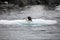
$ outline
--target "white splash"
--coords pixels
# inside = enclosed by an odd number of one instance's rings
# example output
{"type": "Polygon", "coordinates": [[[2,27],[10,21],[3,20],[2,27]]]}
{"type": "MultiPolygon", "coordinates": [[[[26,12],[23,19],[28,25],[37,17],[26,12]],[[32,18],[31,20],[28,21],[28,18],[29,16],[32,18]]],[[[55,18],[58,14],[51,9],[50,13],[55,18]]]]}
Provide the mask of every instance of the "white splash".
{"type": "Polygon", "coordinates": [[[57,21],[55,20],[50,20],[38,19],[32,19],[32,21],[28,21],[24,19],[25,20],[0,20],[0,24],[8,25],[12,25],[15,24],[23,26],[23,25],[30,26],[35,26],[46,25],[50,25],[57,24],[57,21]]]}

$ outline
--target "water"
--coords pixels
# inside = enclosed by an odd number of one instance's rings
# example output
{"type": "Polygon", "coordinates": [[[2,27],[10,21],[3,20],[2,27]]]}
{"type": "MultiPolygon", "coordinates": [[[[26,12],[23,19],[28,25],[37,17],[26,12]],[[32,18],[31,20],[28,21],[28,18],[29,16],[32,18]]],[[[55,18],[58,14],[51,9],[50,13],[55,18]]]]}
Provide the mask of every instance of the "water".
{"type": "Polygon", "coordinates": [[[34,5],[36,6],[32,6],[28,8],[23,11],[17,11],[19,10],[13,11],[12,10],[8,16],[8,14],[9,12],[0,16],[0,19],[4,19],[2,20],[6,19],[11,20],[20,19],[24,19],[28,16],[31,16],[33,18],[38,18],[50,20],[57,20],[58,23],[55,25],[49,25],[43,26],[39,26],[33,27],[35,26],[31,27],[33,26],[27,26],[23,27],[25,26],[11,25],[0,25],[0,40],[60,40],[60,10],[45,10],[45,7],[41,5],[34,5]]]}

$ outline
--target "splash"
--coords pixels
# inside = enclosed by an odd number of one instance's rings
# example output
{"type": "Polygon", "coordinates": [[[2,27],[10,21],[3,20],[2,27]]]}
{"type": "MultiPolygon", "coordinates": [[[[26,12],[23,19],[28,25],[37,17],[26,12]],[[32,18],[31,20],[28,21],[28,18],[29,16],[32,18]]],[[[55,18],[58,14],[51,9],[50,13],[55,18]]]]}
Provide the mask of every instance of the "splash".
{"type": "Polygon", "coordinates": [[[13,25],[14,24],[22,26],[37,26],[46,25],[50,25],[57,24],[57,21],[55,20],[50,20],[38,19],[32,19],[32,21],[28,21],[24,19],[25,20],[0,20],[0,24],[9,25],[13,25]]]}

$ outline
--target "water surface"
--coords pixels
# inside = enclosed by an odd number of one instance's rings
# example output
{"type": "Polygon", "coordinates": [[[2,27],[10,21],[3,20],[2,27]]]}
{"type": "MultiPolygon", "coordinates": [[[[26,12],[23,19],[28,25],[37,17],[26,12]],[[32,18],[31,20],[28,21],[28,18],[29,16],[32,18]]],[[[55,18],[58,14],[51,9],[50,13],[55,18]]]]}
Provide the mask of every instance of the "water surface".
{"type": "Polygon", "coordinates": [[[41,5],[34,5],[36,6],[31,6],[31,7],[24,9],[26,10],[20,11],[12,11],[7,13],[0,16],[0,19],[5,20],[5,19],[8,20],[23,19],[26,19],[27,16],[31,16],[33,18],[43,19],[50,20],[57,20],[58,23],[56,25],[52,25],[40,26],[35,26],[37,27],[32,26],[34,27],[30,26],[27,27],[15,25],[0,25],[0,40],[60,40],[60,11],[59,13],[60,10],[55,11],[57,10],[45,10],[45,7],[41,5]],[[10,13],[9,15],[7,14],[10,13]]]}

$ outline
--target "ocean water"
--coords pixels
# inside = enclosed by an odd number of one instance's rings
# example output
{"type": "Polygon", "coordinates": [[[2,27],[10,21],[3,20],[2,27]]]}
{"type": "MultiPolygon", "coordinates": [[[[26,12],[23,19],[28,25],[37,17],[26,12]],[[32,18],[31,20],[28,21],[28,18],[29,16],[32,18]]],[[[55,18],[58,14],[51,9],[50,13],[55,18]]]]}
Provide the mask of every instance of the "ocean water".
{"type": "MultiPolygon", "coordinates": [[[[0,40],[60,40],[60,12],[59,7],[56,7],[56,10],[47,10],[46,11],[45,6],[39,5],[33,5],[35,6],[31,6],[27,8],[26,8],[23,10],[22,11],[18,10],[13,10],[15,11],[11,10],[9,11],[11,12],[6,12],[6,14],[2,14],[0,17],[0,20],[15,20],[19,19],[17,20],[22,19],[26,19],[28,15],[29,16],[30,16],[35,19],[38,18],[36,19],[41,19],[52,20],[56,20],[57,22],[58,23],[54,25],[50,25],[38,26],[24,26],[12,25],[8,25],[0,24],[0,40]]],[[[27,6],[26,5],[26,7],[27,7],[27,6]]]]}

